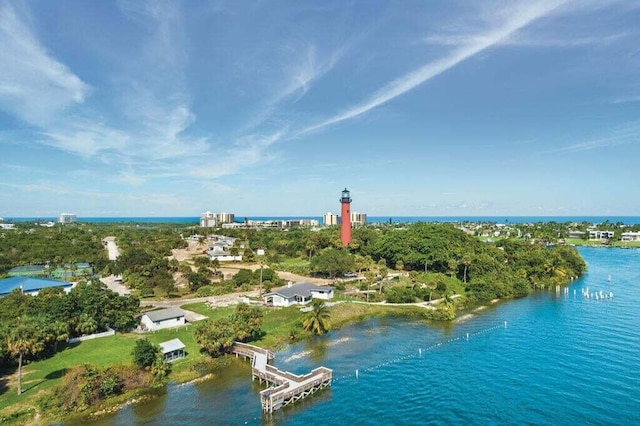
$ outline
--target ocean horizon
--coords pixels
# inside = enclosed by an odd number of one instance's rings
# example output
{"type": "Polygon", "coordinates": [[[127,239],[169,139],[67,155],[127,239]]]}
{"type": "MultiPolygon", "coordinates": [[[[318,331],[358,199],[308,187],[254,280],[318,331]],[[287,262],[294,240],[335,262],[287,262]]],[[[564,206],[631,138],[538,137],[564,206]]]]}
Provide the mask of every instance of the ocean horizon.
{"type": "MultiPolygon", "coordinates": [[[[382,223],[414,223],[419,222],[446,223],[478,222],[503,224],[518,223],[544,223],[553,222],[562,223],[585,222],[597,224],[606,222],[613,223],[622,223],[628,225],[640,224],[640,216],[396,216],[390,215],[388,216],[367,216],[367,223],[373,224],[382,223]]],[[[200,216],[144,216],[138,217],[134,216],[114,217],[80,217],[76,218],[78,223],[162,223],[199,224],[200,216]]],[[[306,219],[316,220],[322,225],[322,216],[236,216],[236,223],[242,223],[245,219],[260,221],[306,219]]],[[[5,217],[3,221],[20,223],[29,222],[56,222],[59,217],[5,217]]]]}

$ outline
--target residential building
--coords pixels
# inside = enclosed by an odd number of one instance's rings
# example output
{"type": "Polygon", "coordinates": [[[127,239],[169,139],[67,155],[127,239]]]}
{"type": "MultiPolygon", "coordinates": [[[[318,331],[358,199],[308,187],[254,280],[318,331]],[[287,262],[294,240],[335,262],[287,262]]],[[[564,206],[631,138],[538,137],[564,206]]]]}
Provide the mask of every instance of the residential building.
{"type": "Polygon", "coordinates": [[[276,306],[285,307],[293,305],[303,305],[309,303],[313,298],[324,299],[332,299],[334,296],[334,288],[330,286],[321,286],[310,283],[300,283],[294,285],[290,283],[288,286],[277,289],[263,295],[264,302],[276,306]]]}
{"type": "Polygon", "coordinates": [[[568,231],[567,236],[569,238],[578,239],[583,239],[586,233],[582,231],[568,231]]]}
{"type": "Polygon", "coordinates": [[[74,223],[78,220],[76,214],[72,213],[61,213],[58,221],[59,223],[64,224],[74,223]]]}
{"type": "Polygon", "coordinates": [[[629,231],[631,232],[625,232],[621,234],[621,241],[629,242],[630,241],[640,241],[640,232],[635,232],[629,231]]]}
{"type": "Polygon", "coordinates": [[[363,213],[354,212],[350,212],[350,219],[352,227],[356,227],[365,225],[367,222],[367,215],[363,213]]]}
{"type": "Polygon", "coordinates": [[[328,212],[323,215],[323,224],[326,226],[334,226],[339,224],[339,216],[336,214],[329,212],[328,212]]]}
{"type": "Polygon", "coordinates": [[[589,233],[589,239],[592,240],[604,240],[614,238],[614,231],[606,231],[594,230],[590,230],[589,233]]]}
{"type": "Polygon", "coordinates": [[[186,347],[180,339],[176,338],[169,341],[163,342],[159,344],[165,362],[171,362],[185,357],[186,353],[185,349],[186,347]]]}
{"type": "Polygon", "coordinates": [[[0,229],[9,230],[15,230],[15,224],[11,223],[0,223],[0,229]]]}
{"type": "Polygon", "coordinates": [[[19,288],[25,294],[36,296],[40,291],[46,288],[62,288],[65,293],[69,293],[73,287],[73,284],[68,282],[54,280],[41,278],[27,277],[12,277],[0,280],[0,297],[7,295],[19,288]]]}
{"type": "Polygon", "coordinates": [[[221,212],[223,213],[215,213],[208,211],[201,215],[200,220],[200,227],[219,227],[225,224],[233,223],[235,220],[235,215],[231,213],[221,212]]]}
{"type": "Polygon", "coordinates": [[[147,312],[141,316],[141,324],[143,328],[148,331],[153,331],[161,329],[184,325],[186,322],[184,313],[181,309],[174,307],[162,309],[147,312]]]}

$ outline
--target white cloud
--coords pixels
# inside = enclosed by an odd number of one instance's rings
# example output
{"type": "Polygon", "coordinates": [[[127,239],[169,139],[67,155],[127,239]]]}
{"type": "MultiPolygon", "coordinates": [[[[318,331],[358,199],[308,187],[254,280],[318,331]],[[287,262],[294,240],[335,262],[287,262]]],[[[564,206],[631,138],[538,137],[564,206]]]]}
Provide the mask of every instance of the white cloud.
{"type": "Polygon", "coordinates": [[[635,121],[620,125],[613,129],[608,135],[598,138],[578,143],[576,143],[554,150],[550,151],[550,153],[574,153],[596,149],[600,149],[605,148],[623,145],[635,144],[640,142],[640,121],[635,121]]]}
{"type": "Polygon", "coordinates": [[[41,125],[50,123],[69,106],[83,103],[89,91],[89,86],[85,83],[66,66],[54,58],[38,40],[31,29],[27,27],[10,4],[5,2],[0,5],[0,107],[30,124],[41,125]]]}
{"type": "Polygon", "coordinates": [[[318,124],[308,127],[297,134],[301,135],[313,131],[347,120],[357,117],[411,90],[479,53],[498,44],[533,22],[547,15],[565,2],[564,1],[554,1],[528,3],[509,10],[502,11],[501,15],[507,16],[504,21],[481,33],[471,35],[466,42],[452,51],[441,59],[430,62],[419,68],[391,82],[376,92],[367,100],[318,124]]]}

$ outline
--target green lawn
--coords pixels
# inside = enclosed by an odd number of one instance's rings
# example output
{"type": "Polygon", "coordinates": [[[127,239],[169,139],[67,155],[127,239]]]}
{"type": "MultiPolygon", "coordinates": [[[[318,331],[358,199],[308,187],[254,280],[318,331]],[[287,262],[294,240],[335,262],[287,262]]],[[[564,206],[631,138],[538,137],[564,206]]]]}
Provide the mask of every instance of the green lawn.
{"type": "Polygon", "coordinates": [[[122,334],[90,340],[71,345],[50,358],[28,364],[23,369],[23,394],[18,396],[15,387],[15,382],[4,394],[0,395],[0,410],[21,402],[32,403],[38,393],[60,383],[65,372],[69,369],[85,363],[101,366],[107,366],[133,363],[132,352],[137,339],[146,337],[152,342],[156,344],[176,338],[180,339],[186,346],[187,358],[172,363],[172,377],[182,373],[204,357],[200,352],[200,346],[193,340],[193,325],[176,329],[161,330],[153,333],[137,334],[132,333],[122,334]]]}

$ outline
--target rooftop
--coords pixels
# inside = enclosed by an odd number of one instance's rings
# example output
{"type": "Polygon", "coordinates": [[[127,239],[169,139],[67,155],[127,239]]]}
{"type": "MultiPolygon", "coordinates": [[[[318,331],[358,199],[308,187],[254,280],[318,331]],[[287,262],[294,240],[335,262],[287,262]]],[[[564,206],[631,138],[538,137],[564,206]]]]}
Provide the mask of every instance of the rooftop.
{"type": "Polygon", "coordinates": [[[148,317],[151,321],[156,322],[175,318],[184,317],[184,313],[181,309],[173,307],[157,310],[149,311],[144,314],[148,317]]]}
{"type": "Polygon", "coordinates": [[[327,286],[320,286],[315,284],[309,283],[301,283],[277,289],[266,295],[276,294],[286,298],[290,298],[297,295],[303,297],[310,297],[312,291],[316,291],[325,292],[333,290],[333,287],[327,286]]]}
{"type": "Polygon", "coordinates": [[[45,288],[66,287],[70,287],[74,284],[67,282],[41,278],[25,277],[12,277],[0,280],[0,294],[9,294],[14,290],[22,287],[23,291],[26,292],[37,291],[45,288]]]}
{"type": "Polygon", "coordinates": [[[159,344],[163,354],[166,354],[172,352],[176,350],[185,349],[186,346],[182,343],[180,339],[176,338],[169,341],[163,342],[159,344]]]}

